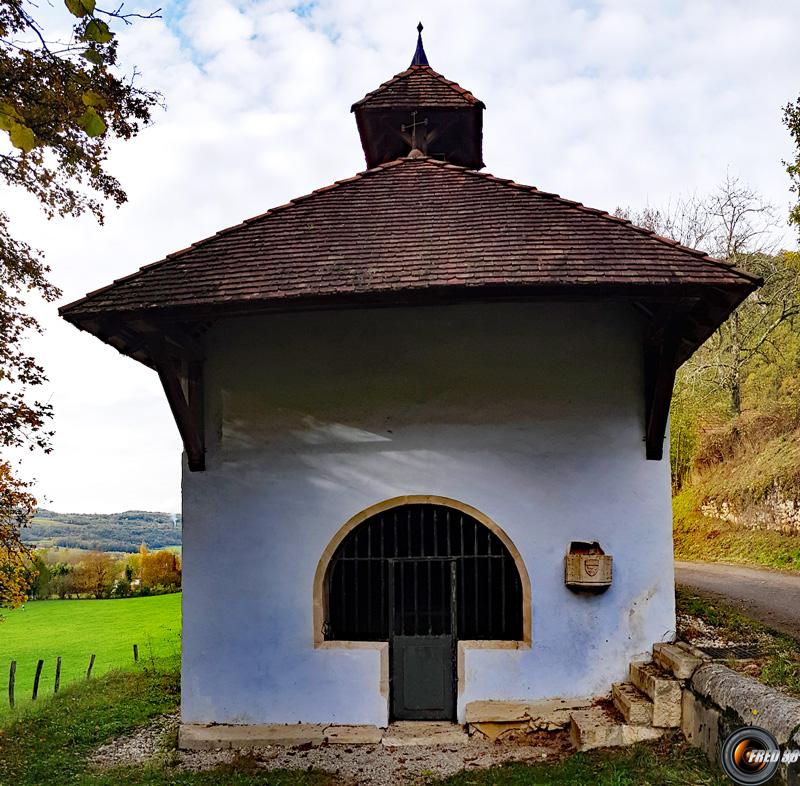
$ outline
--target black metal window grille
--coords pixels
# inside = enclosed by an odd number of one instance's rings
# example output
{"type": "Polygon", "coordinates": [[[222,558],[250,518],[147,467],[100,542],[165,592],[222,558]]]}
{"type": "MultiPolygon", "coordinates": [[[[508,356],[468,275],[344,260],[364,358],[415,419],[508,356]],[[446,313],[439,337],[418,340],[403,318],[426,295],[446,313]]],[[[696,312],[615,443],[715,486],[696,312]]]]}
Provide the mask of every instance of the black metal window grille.
{"type": "Polygon", "coordinates": [[[411,504],[391,509],[365,520],[346,536],[332,558],[328,573],[325,639],[382,641],[389,639],[391,629],[395,635],[436,635],[451,634],[460,639],[518,640],[522,638],[522,587],[516,564],[502,541],[482,523],[457,509],[431,504],[411,504]]]}

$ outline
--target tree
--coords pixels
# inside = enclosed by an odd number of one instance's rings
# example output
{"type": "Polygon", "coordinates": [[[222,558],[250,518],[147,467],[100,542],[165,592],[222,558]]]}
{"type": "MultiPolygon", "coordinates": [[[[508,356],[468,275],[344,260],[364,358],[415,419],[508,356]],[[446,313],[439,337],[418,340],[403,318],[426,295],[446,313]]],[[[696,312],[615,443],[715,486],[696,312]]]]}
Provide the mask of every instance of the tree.
{"type": "Polygon", "coordinates": [[[125,572],[126,578],[130,581],[141,580],[142,566],[144,557],[150,553],[145,543],[141,543],[137,553],[129,555],[126,561],[125,572]]]}
{"type": "Polygon", "coordinates": [[[50,575],[49,590],[49,594],[56,594],[60,599],[64,599],[74,591],[73,570],[71,566],[63,562],[57,562],[48,566],[50,575]]]}
{"type": "Polygon", "coordinates": [[[14,607],[24,602],[31,577],[31,561],[29,551],[20,538],[20,526],[32,516],[36,506],[36,501],[28,491],[25,483],[14,477],[8,462],[0,461],[0,536],[0,607],[14,607]]]}
{"type": "Polygon", "coordinates": [[[776,332],[784,323],[793,321],[800,313],[800,272],[795,255],[789,252],[775,252],[773,234],[776,224],[774,208],[763,200],[757,192],[730,175],[708,196],[681,200],[663,211],[651,208],[638,213],[618,208],[617,214],[659,234],[696,248],[762,277],[765,285],[743,303],[684,367],[678,380],[678,389],[700,386],[708,399],[721,393],[730,412],[737,416],[742,410],[742,387],[748,368],[770,348],[776,332]]]}
{"type": "Polygon", "coordinates": [[[800,229],[800,96],[794,103],[790,102],[784,108],[783,121],[788,129],[795,148],[795,156],[793,161],[784,162],[791,182],[790,190],[797,195],[797,202],[790,211],[789,221],[800,229]]]}
{"type": "Polygon", "coordinates": [[[180,587],[181,581],[181,571],[178,557],[172,552],[165,550],[141,555],[141,582],[144,587],[152,588],[157,586],[168,587],[180,587]]]}
{"type": "Polygon", "coordinates": [[[778,424],[788,424],[800,401],[800,373],[798,369],[800,345],[794,337],[793,327],[800,312],[800,256],[795,252],[774,249],[775,211],[752,189],[729,175],[710,195],[696,195],[670,203],[665,209],[649,208],[639,212],[620,209],[616,213],[656,233],[700,249],[764,278],[764,287],[752,294],[682,367],[677,374],[670,418],[670,447],[674,488],[679,490],[695,463],[696,457],[713,446],[716,433],[725,442],[735,442],[743,432],[742,414],[749,406],[761,410],[750,415],[771,417],[778,424]]]}
{"type": "Polygon", "coordinates": [[[31,579],[28,593],[30,598],[37,599],[46,599],[50,594],[50,583],[52,576],[42,553],[36,552],[32,556],[31,567],[35,574],[31,579]]]}
{"type": "Polygon", "coordinates": [[[777,331],[786,323],[793,323],[800,312],[800,268],[796,254],[787,251],[776,254],[757,253],[737,256],[737,263],[764,279],[763,287],[747,299],[730,317],[688,363],[684,374],[686,381],[697,380],[727,393],[731,414],[738,416],[743,410],[742,393],[743,385],[747,375],[757,360],[771,361],[771,351],[782,351],[774,342],[777,331]]]}
{"type": "Polygon", "coordinates": [[[117,573],[116,563],[112,556],[103,552],[94,551],[87,554],[74,573],[78,575],[78,583],[82,591],[97,598],[107,597],[110,592],[113,581],[117,573]]]}
{"type": "MultiPolygon", "coordinates": [[[[47,216],[76,216],[89,211],[101,222],[107,200],[120,206],[127,198],[120,184],[105,168],[110,142],[132,138],[151,118],[151,110],[160,97],[135,85],[135,72],[129,78],[117,75],[117,42],[110,22],[130,23],[138,14],[101,10],[93,0],[65,0],[65,17],[72,15],[71,36],[64,40],[52,40],[37,19],[38,6],[33,0],[0,0],[0,133],[6,133],[11,147],[0,152],[0,177],[7,187],[23,188],[38,199],[47,216]]],[[[22,446],[49,451],[51,433],[46,426],[52,414],[50,404],[36,399],[35,392],[45,380],[44,370],[21,346],[25,333],[41,330],[36,320],[25,309],[25,298],[34,294],[51,303],[60,293],[48,279],[49,270],[40,254],[10,234],[7,214],[0,212],[0,381],[0,450],[22,446]]],[[[18,604],[24,597],[21,565],[31,558],[18,533],[35,509],[35,501],[5,461],[0,476],[0,606],[18,604]]]]}

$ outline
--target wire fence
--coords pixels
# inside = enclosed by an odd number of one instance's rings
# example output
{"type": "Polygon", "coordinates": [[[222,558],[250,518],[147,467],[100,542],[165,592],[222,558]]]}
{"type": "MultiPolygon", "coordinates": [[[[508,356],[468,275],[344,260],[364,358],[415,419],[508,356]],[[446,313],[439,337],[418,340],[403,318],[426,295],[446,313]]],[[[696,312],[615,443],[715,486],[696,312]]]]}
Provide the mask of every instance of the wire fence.
{"type": "MultiPolygon", "coordinates": [[[[12,709],[16,707],[17,700],[16,689],[17,661],[13,659],[10,663],[8,683],[8,699],[9,705],[12,709]]],[[[40,694],[42,672],[45,663],[44,659],[38,659],[35,672],[31,700],[36,701],[40,694]]],[[[53,684],[53,695],[57,694],[60,688],[62,665],[62,657],[58,655],[56,659],[55,674],[53,684]]],[[[85,678],[91,679],[96,660],[96,654],[92,653],[89,657],[85,678]]],[[[139,645],[134,643],[132,647],[133,660],[136,664],[139,660],[139,645]]]]}

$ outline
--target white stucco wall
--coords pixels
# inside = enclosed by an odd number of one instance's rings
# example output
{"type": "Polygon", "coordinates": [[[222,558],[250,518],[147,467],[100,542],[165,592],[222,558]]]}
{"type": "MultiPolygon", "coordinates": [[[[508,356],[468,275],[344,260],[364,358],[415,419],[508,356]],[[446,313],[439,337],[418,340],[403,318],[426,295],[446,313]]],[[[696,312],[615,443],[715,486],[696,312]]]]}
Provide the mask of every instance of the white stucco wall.
{"type": "Polygon", "coordinates": [[[672,633],[674,622],[669,463],[644,460],[641,326],[635,311],[624,304],[486,304],[482,305],[287,314],[217,323],[208,336],[207,399],[207,471],[184,474],[183,722],[322,722],[386,724],[388,698],[380,692],[380,652],[368,649],[314,649],[312,623],[312,584],[319,557],[334,534],[352,515],[382,500],[403,494],[433,494],[455,498],[479,509],[504,529],[522,554],[532,583],[532,647],[518,650],[467,650],[458,704],[460,718],[467,702],[478,699],[528,699],[601,694],[625,676],[629,660],[672,633]],[[596,540],[614,557],[614,585],[602,596],[576,596],[563,585],[563,557],[571,540],[596,540]]]}

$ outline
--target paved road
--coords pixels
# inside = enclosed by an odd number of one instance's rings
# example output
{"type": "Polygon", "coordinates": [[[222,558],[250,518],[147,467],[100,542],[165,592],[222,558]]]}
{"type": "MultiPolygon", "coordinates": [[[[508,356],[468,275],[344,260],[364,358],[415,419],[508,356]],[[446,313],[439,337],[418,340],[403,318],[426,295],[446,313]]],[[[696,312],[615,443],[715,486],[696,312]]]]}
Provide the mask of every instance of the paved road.
{"type": "Polygon", "coordinates": [[[713,563],[687,562],[676,561],[675,566],[676,583],[690,588],[705,596],[728,601],[743,613],[771,627],[800,639],[800,576],[764,568],[755,568],[713,563]]]}

